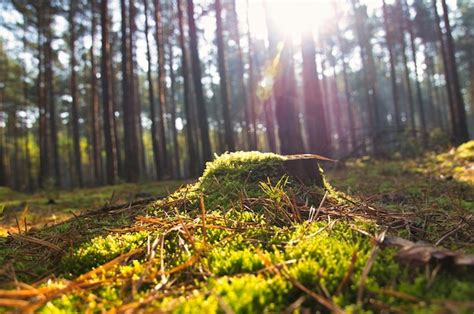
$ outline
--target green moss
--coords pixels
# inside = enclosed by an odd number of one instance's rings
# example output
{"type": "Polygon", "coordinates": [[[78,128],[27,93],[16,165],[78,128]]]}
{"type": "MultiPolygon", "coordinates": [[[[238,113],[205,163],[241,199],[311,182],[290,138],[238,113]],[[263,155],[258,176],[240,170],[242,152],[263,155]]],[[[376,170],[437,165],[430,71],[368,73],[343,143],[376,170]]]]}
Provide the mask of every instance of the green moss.
{"type": "Polygon", "coordinates": [[[470,162],[474,162],[474,141],[469,141],[459,146],[456,150],[456,157],[463,160],[470,162]]]}
{"type": "Polygon", "coordinates": [[[68,255],[64,256],[62,260],[62,269],[69,271],[71,275],[77,275],[85,272],[93,268],[106,263],[119,255],[130,251],[138,247],[143,245],[147,237],[152,236],[146,232],[135,232],[122,235],[118,234],[103,236],[99,236],[94,238],[89,241],[82,244],[76,249],[68,255]]]}
{"type": "MultiPolygon", "coordinates": [[[[121,254],[137,250],[141,253],[125,259],[89,278],[90,288],[73,290],[47,303],[42,309],[43,313],[82,312],[102,312],[136,301],[134,311],[145,309],[150,311],[186,313],[219,313],[232,311],[238,313],[259,313],[282,312],[297,300],[302,302],[297,312],[306,308],[313,312],[327,312],[326,308],[295,286],[297,282],[315,293],[328,299],[348,313],[371,313],[381,311],[377,304],[383,304],[397,312],[443,312],[449,308],[440,300],[448,299],[459,303],[474,299],[474,275],[462,268],[441,268],[433,273],[433,265],[418,267],[398,263],[395,249],[381,249],[376,256],[364,285],[364,291],[360,304],[357,299],[363,273],[375,245],[370,235],[381,233],[382,227],[371,221],[341,217],[334,220],[320,214],[319,221],[275,223],[276,219],[268,219],[268,211],[279,215],[295,206],[307,209],[311,205],[318,206],[322,196],[328,191],[329,199],[325,206],[348,205],[347,196],[330,186],[325,176],[323,188],[315,185],[305,186],[296,182],[283,171],[284,157],[272,154],[238,152],[231,154],[224,154],[208,165],[202,177],[195,183],[179,190],[166,199],[150,206],[125,213],[75,220],[61,226],[43,230],[41,235],[73,234],[77,232],[82,236],[61,260],[61,270],[56,273],[58,279],[47,282],[42,286],[63,286],[79,275],[108,262],[121,254]],[[388,290],[416,297],[419,301],[413,301],[387,294],[388,290]],[[153,249],[155,254],[150,254],[150,244],[163,236],[164,242],[153,249]],[[118,231],[110,231],[110,226],[132,227],[118,231]],[[204,201],[205,216],[199,208],[201,195],[204,201]],[[149,215],[139,219],[134,223],[132,218],[137,215],[149,215]]],[[[391,192],[400,179],[410,202],[419,202],[436,210],[454,211],[450,196],[440,196],[446,185],[433,187],[414,183],[419,174],[404,170],[400,162],[385,163],[371,160],[353,161],[354,178],[344,181],[350,184],[358,183],[370,195],[381,190],[391,192]],[[436,194],[437,199],[432,198],[429,193],[436,194]]],[[[449,187],[460,193],[459,212],[472,205],[458,184],[449,187]]],[[[453,229],[447,222],[440,225],[427,224],[426,229],[438,239],[444,228],[453,229]]],[[[417,216],[412,222],[415,226],[425,221],[417,216]]],[[[390,203],[391,208],[397,208],[396,204],[390,203]]]]}

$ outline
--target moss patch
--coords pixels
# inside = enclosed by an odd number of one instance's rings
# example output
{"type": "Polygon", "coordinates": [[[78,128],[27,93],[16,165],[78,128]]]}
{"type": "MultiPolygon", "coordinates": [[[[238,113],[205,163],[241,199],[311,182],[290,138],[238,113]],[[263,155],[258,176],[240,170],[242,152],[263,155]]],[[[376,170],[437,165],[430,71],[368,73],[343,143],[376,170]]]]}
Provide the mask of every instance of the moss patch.
{"type": "MultiPolygon", "coordinates": [[[[417,267],[396,261],[394,249],[379,249],[373,239],[386,230],[386,226],[377,225],[374,220],[362,218],[366,209],[357,198],[351,199],[332,188],[324,178],[324,186],[300,183],[286,174],[283,167],[284,157],[272,154],[242,153],[222,155],[208,165],[203,175],[196,183],[180,189],[165,199],[145,207],[104,215],[95,228],[105,223],[110,223],[105,234],[87,233],[72,246],[64,247],[55,279],[40,284],[37,288],[47,293],[48,299],[30,298],[28,306],[46,313],[59,312],[137,311],[141,309],[181,313],[220,313],[224,312],[249,313],[297,311],[325,312],[343,310],[348,312],[367,313],[386,311],[435,313],[455,309],[459,312],[468,311],[474,296],[474,278],[472,272],[462,268],[452,268],[436,264],[417,267]],[[114,225],[114,220],[127,213],[123,223],[114,225]]],[[[375,168],[365,160],[353,165],[368,172],[373,185],[375,176],[394,178],[384,189],[388,191],[407,175],[414,175],[411,171],[396,171],[401,164],[387,164],[375,168]]],[[[69,226],[57,227],[41,234],[60,237],[85,226],[72,221],[69,226]]],[[[427,188],[417,186],[410,189],[406,196],[407,206],[425,197],[427,188]]],[[[422,226],[423,220],[411,215],[407,219],[422,226]]],[[[440,229],[426,230],[437,234],[440,229]]],[[[438,233],[435,242],[444,233],[438,233]]],[[[392,232],[398,232],[395,225],[392,232]]]]}

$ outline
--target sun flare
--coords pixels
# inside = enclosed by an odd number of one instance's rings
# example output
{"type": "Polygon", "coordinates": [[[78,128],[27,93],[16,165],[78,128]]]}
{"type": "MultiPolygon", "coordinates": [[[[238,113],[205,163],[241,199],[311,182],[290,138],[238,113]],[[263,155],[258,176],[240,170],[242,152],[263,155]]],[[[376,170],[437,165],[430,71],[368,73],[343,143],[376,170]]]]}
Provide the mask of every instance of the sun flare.
{"type": "Polygon", "coordinates": [[[303,31],[310,30],[316,35],[334,15],[334,6],[336,2],[329,0],[255,0],[249,2],[249,12],[251,23],[252,32],[259,37],[265,37],[267,32],[265,20],[268,14],[274,22],[275,21],[276,30],[286,36],[290,36],[295,40],[299,40],[303,31]]]}

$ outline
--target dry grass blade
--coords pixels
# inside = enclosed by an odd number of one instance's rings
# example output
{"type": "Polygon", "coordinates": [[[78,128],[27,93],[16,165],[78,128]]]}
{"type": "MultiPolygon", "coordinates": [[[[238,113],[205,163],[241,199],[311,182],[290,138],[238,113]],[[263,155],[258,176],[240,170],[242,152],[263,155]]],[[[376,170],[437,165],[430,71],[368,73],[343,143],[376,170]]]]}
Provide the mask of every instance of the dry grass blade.
{"type": "Polygon", "coordinates": [[[365,283],[368,277],[369,272],[372,267],[376,257],[380,249],[379,245],[378,244],[383,242],[384,238],[385,238],[386,230],[376,236],[375,238],[377,242],[372,249],[368,259],[365,266],[364,266],[359,283],[359,287],[357,293],[357,304],[361,304],[364,292],[365,287],[365,283]]]}
{"type": "Polygon", "coordinates": [[[15,299],[6,299],[0,298],[0,306],[5,307],[13,307],[20,308],[25,307],[28,303],[28,301],[21,300],[15,299]]]}
{"type": "Polygon", "coordinates": [[[26,235],[9,233],[9,236],[18,241],[20,241],[32,243],[42,246],[47,247],[55,251],[61,252],[65,252],[60,247],[47,241],[30,236],[26,235]]]}

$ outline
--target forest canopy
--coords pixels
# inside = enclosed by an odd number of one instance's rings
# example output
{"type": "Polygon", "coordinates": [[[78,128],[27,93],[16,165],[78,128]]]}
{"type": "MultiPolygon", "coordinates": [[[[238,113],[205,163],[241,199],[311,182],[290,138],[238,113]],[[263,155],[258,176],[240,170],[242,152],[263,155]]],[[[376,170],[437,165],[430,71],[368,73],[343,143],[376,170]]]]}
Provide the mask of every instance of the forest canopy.
{"type": "Polygon", "coordinates": [[[423,148],[462,143],[469,139],[474,117],[474,41],[473,37],[474,5],[473,0],[322,0],[204,0],[200,1],[98,0],[59,1],[2,0],[0,18],[0,183],[18,190],[29,191],[51,187],[77,187],[168,178],[196,177],[216,152],[254,150],[291,154],[308,152],[339,159],[365,155],[389,156],[398,150],[410,155],[423,148]]]}

